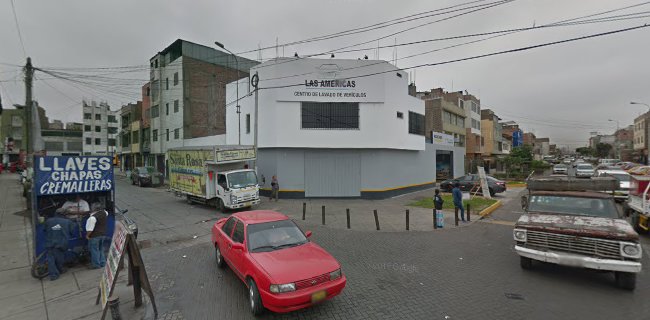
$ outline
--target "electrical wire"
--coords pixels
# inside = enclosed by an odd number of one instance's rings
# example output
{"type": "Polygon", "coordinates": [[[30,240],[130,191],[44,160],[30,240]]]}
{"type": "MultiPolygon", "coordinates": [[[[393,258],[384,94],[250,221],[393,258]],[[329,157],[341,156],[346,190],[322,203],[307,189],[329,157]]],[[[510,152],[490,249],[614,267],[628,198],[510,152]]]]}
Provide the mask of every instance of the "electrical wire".
{"type": "Polygon", "coordinates": [[[23,39],[15,8],[14,0],[10,0],[11,5],[15,23],[21,46],[24,57],[27,58],[27,55],[23,39]]]}

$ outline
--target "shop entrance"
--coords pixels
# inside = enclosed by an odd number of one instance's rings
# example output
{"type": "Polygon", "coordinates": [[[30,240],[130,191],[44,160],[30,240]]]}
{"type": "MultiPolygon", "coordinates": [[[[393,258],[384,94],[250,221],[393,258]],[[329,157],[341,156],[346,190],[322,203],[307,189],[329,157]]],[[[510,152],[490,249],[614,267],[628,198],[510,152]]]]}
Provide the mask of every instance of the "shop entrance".
{"type": "Polygon", "coordinates": [[[453,179],[453,152],[451,151],[440,150],[436,150],[436,181],[443,181],[449,179],[453,179]]]}

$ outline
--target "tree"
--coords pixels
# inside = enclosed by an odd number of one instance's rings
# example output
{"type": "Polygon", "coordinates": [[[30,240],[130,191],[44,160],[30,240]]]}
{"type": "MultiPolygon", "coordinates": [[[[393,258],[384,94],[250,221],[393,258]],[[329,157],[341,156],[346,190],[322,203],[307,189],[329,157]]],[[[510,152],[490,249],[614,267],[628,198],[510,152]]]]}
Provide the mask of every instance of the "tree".
{"type": "Polygon", "coordinates": [[[590,147],[579,147],[581,148],[576,148],[576,153],[577,153],[583,156],[593,156],[596,154],[596,150],[590,147]]]}
{"type": "Polygon", "coordinates": [[[600,157],[601,158],[605,158],[609,157],[610,153],[612,149],[612,145],[604,143],[598,143],[596,146],[596,151],[595,149],[596,156],[600,157]]]}
{"type": "Polygon", "coordinates": [[[514,147],[504,161],[506,166],[506,172],[508,179],[511,173],[516,173],[520,174],[523,168],[527,167],[533,160],[532,147],[528,145],[524,145],[522,146],[514,147]]]}

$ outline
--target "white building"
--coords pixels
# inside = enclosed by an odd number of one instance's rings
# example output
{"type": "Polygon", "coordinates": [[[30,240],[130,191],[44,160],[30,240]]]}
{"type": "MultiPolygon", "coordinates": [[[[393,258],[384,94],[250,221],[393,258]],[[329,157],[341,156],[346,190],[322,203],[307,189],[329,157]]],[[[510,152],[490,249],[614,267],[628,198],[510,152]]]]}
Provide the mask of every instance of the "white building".
{"type": "MultiPolygon", "coordinates": [[[[259,73],[259,97],[258,174],[265,190],[269,190],[272,175],[278,176],[283,197],[351,197],[380,198],[434,186],[436,171],[436,146],[425,143],[425,102],[408,94],[407,74],[386,61],[330,59],[307,59],[279,58],[251,68],[250,74],[259,73]]],[[[253,145],[255,131],[254,94],[241,99],[241,123],[235,108],[226,107],[227,131],[226,144],[238,144],[238,126],[242,128],[241,145],[253,145]]],[[[441,146],[437,148],[453,150],[459,155],[453,157],[455,177],[464,173],[464,148],[441,146]]],[[[241,79],[239,92],[248,92],[248,79],[241,79]]],[[[235,82],[227,86],[227,97],[234,97],[235,82]]]]}
{"type": "Polygon", "coordinates": [[[118,137],[119,119],[119,110],[110,110],[110,106],[104,102],[97,103],[96,101],[89,102],[83,101],[83,155],[102,155],[111,154],[116,152],[116,142],[118,137]]]}

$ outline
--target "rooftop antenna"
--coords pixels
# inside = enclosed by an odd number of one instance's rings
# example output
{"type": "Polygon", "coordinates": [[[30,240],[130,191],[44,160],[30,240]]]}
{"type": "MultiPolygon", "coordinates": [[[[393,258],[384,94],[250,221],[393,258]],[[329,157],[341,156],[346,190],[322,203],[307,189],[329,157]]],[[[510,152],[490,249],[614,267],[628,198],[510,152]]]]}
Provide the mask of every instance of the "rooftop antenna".
{"type": "Polygon", "coordinates": [[[278,37],[276,37],[276,47],[275,45],[276,51],[276,59],[279,58],[279,54],[278,41],[278,37]]]}
{"type": "Polygon", "coordinates": [[[258,61],[261,62],[262,62],[261,44],[262,43],[258,42],[258,61]]]}

